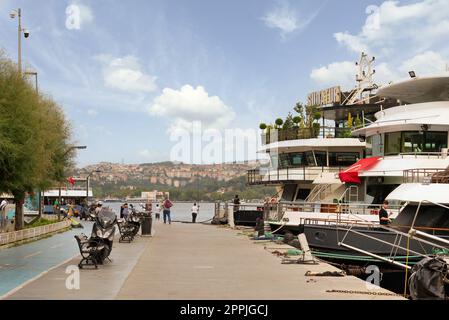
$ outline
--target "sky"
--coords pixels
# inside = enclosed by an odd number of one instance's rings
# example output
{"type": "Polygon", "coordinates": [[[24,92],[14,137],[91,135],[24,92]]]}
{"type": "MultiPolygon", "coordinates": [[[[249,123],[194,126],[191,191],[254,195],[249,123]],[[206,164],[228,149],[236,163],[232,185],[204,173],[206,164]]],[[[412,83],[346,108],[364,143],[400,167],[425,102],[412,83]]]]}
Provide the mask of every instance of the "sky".
{"type": "Polygon", "coordinates": [[[405,78],[411,69],[419,75],[445,72],[449,60],[449,7],[446,0],[387,1],[363,0],[319,0],[315,1],[287,0],[185,0],[39,0],[0,0],[0,46],[12,60],[17,61],[17,19],[10,19],[11,9],[22,8],[22,26],[30,31],[30,36],[22,41],[24,67],[38,72],[39,90],[57,101],[63,109],[72,129],[74,145],[86,145],[87,149],[78,151],[76,161],[78,167],[101,162],[143,163],[173,160],[195,163],[215,163],[255,159],[259,140],[259,124],[272,122],[279,117],[285,117],[298,101],[306,102],[308,93],[336,85],[348,90],[355,86],[356,63],[362,51],[376,57],[375,83],[383,84],[405,78]]]}

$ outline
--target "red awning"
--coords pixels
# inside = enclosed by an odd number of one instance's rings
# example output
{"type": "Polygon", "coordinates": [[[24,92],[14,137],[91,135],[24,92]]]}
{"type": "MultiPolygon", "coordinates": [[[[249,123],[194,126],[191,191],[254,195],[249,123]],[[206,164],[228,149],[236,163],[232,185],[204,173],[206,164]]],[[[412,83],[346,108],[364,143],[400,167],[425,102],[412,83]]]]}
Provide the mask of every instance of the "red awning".
{"type": "Polygon", "coordinates": [[[382,157],[372,157],[368,158],[365,158],[360,160],[348,168],[338,174],[341,182],[352,183],[356,183],[360,185],[361,181],[359,177],[359,172],[362,171],[366,170],[370,168],[376,164],[381,158],[382,157]]]}

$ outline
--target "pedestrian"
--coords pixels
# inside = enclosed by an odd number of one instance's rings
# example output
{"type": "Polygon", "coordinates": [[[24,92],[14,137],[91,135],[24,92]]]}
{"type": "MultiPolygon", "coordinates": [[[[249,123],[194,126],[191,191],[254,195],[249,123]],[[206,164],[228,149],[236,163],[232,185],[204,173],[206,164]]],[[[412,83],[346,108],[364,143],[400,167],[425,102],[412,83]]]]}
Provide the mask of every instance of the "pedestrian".
{"type": "Polygon", "coordinates": [[[199,212],[199,205],[198,205],[195,203],[194,203],[191,209],[192,215],[192,223],[196,223],[196,219],[199,212]]]}
{"type": "Polygon", "coordinates": [[[120,217],[122,220],[123,216],[124,204],[122,204],[120,208],[120,217]]]}
{"type": "Polygon", "coordinates": [[[58,214],[59,210],[59,206],[60,206],[58,199],[55,199],[53,206],[53,210],[54,214],[58,214]]]}
{"type": "Polygon", "coordinates": [[[8,204],[9,203],[5,200],[7,199],[3,199],[0,204],[0,232],[6,225],[6,207],[8,204]]]}
{"type": "Polygon", "coordinates": [[[233,201],[234,205],[234,212],[240,211],[239,210],[240,200],[238,195],[235,195],[235,197],[233,201]]]}
{"type": "Polygon", "coordinates": [[[387,225],[391,223],[393,221],[388,217],[392,214],[389,215],[387,211],[389,203],[386,199],[383,203],[382,207],[379,211],[379,221],[380,225],[387,225]]]}
{"type": "Polygon", "coordinates": [[[124,219],[127,220],[128,218],[129,213],[128,204],[126,203],[125,202],[122,213],[124,219]]]}
{"type": "Polygon", "coordinates": [[[158,220],[160,220],[161,206],[158,202],[156,205],[155,212],[155,216],[156,220],[160,221],[158,220]]]}
{"type": "Polygon", "coordinates": [[[170,213],[171,213],[170,209],[173,205],[173,204],[169,199],[167,195],[165,198],[165,200],[163,203],[163,216],[164,224],[166,224],[168,217],[168,221],[170,225],[171,223],[171,218],[170,213]]]}

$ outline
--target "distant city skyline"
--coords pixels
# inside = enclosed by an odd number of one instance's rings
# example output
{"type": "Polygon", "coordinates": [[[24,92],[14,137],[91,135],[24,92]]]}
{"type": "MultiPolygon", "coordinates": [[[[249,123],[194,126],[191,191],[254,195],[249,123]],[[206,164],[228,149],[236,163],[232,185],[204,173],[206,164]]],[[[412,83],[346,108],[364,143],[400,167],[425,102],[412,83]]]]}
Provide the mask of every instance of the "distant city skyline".
{"type": "Polygon", "coordinates": [[[337,85],[348,91],[355,85],[355,64],[362,51],[376,57],[375,81],[380,84],[408,77],[407,71],[413,70],[419,75],[444,72],[449,62],[449,8],[446,0],[379,1],[375,0],[331,1],[255,0],[241,1],[161,0],[105,1],[81,0],[1,0],[0,8],[0,46],[12,60],[17,61],[17,22],[8,16],[12,9],[22,8],[22,26],[30,31],[30,36],[22,42],[24,68],[37,71],[40,91],[53,97],[62,107],[73,129],[73,142],[89,148],[77,152],[76,165],[80,167],[104,161],[119,163],[148,163],[183,159],[199,163],[254,160],[260,137],[259,122],[268,123],[279,117],[285,117],[298,101],[305,102],[309,92],[337,85]],[[176,152],[183,135],[191,134],[189,153],[178,156],[176,152]],[[195,149],[197,142],[192,136],[195,123],[201,123],[200,148],[195,149]],[[246,140],[244,149],[236,144],[243,136],[246,140]],[[226,139],[226,131],[235,133],[236,138],[226,139]]]}

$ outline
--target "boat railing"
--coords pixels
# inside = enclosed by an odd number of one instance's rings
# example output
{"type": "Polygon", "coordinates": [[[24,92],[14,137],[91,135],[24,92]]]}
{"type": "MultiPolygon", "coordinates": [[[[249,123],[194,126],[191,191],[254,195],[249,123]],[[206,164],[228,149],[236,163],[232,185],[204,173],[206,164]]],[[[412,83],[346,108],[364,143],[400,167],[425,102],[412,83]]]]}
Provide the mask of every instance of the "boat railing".
{"type": "MultiPolygon", "coordinates": [[[[288,202],[282,201],[278,204],[282,206],[282,211],[318,212],[325,213],[338,213],[342,214],[363,215],[378,215],[378,212],[383,204],[370,204],[359,202],[348,202],[350,203],[342,202],[288,202]]],[[[393,214],[398,213],[403,206],[397,205],[390,205],[389,208],[393,214]]]]}
{"type": "Polygon", "coordinates": [[[426,168],[424,169],[411,169],[403,171],[403,182],[406,183],[449,183],[449,173],[446,169],[436,168],[426,168]]]}
{"type": "Polygon", "coordinates": [[[379,228],[392,233],[396,235],[393,243],[377,238],[375,236],[364,233],[357,229],[358,221],[354,221],[350,225],[336,224],[337,231],[341,229],[343,232],[342,240],[338,239],[338,245],[374,258],[400,267],[406,269],[411,269],[410,265],[398,262],[396,258],[399,250],[405,251],[408,255],[412,254],[424,258],[429,257],[434,253],[420,252],[411,250],[409,246],[401,246],[402,239],[407,239],[407,244],[412,239],[419,242],[421,244],[426,244],[442,250],[446,253],[449,248],[449,241],[435,234],[436,231],[449,231],[449,229],[444,228],[418,227],[414,226],[420,208],[423,203],[436,205],[449,210],[449,207],[442,204],[436,203],[429,201],[421,201],[417,207],[412,225],[410,226],[388,226],[375,223],[366,220],[365,222],[368,227],[379,228]],[[362,237],[373,240],[385,245],[391,246],[391,250],[389,256],[385,257],[381,256],[344,242],[350,234],[355,234],[362,237]],[[407,233],[399,229],[408,229],[407,233]]]}
{"type": "Polygon", "coordinates": [[[447,152],[407,152],[405,153],[397,153],[385,154],[382,158],[395,156],[399,157],[403,159],[412,157],[416,158],[420,158],[427,157],[428,159],[433,158],[438,158],[436,159],[445,158],[448,156],[447,152]]]}
{"type": "Polygon", "coordinates": [[[270,184],[279,184],[285,181],[312,181],[316,179],[320,174],[325,173],[336,173],[340,172],[344,168],[340,167],[331,167],[323,166],[319,167],[299,166],[289,166],[285,167],[274,168],[268,167],[262,167],[255,169],[247,171],[247,185],[270,184]]]}

